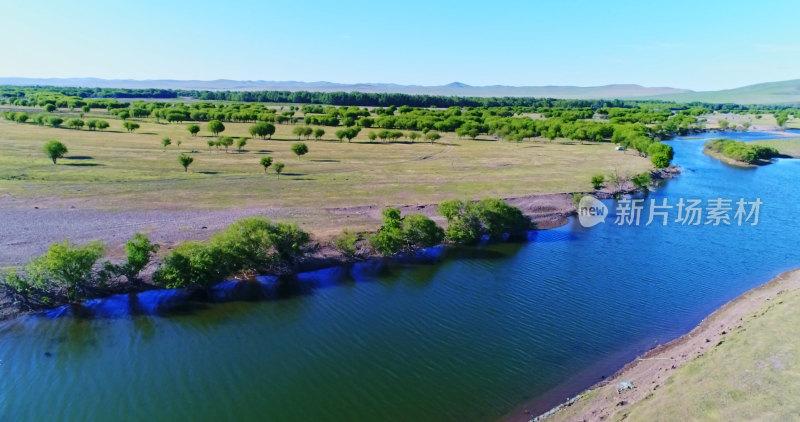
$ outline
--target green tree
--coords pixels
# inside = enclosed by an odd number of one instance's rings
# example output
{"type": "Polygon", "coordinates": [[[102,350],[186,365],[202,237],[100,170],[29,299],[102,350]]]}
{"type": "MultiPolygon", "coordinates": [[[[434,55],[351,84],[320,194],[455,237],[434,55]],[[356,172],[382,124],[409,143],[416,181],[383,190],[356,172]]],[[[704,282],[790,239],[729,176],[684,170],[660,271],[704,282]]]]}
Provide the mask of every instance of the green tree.
{"type": "Polygon", "coordinates": [[[137,123],[128,121],[124,121],[126,122],[123,122],[123,128],[124,128],[130,133],[131,133],[136,130],[141,126],[137,123]]]}
{"type": "Polygon", "coordinates": [[[318,128],[314,130],[314,136],[316,140],[320,140],[325,134],[325,130],[321,129],[322,128],[318,128]]]}
{"type": "Polygon", "coordinates": [[[438,132],[433,131],[429,131],[424,137],[432,143],[433,143],[442,137],[441,136],[438,132]]]}
{"type": "Polygon", "coordinates": [[[106,129],[109,127],[109,123],[107,121],[103,120],[98,120],[97,119],[96,124],[97,129],[102,130],[106,129]]]}
{"type": "Polygon", "coordinates": [[[267,169],[271,166],[273,161],[272,158],[267,156],[268,157],[262,157],[260,160],[260,164],[264,169],[265,174],[267,173],[267,169]]]}
{"type": "Polygon", "coordinates": [[[350,127],[344,130],[344,137],[347,138],[348,142],[349,142],[358,135],[361,129],[360,127],[350,127]]]}
{"type": "Polygon", "coordinates": [[[649,173],[646,172],[638,174],[631,179],[632,182],[636,188],[641,190],[646,193],[650,192],[649,191],[649,187],[652,183],[651,177],[649,173]]]}
{"type": "Polygon", "coordinates": [[[129,282],[139,282],[138,274],[148,265],[153,255],[159,250],[159,244],[154,244],[144,235],[140,233],[136,233],[129,241],[125,243],[124,248],[126,252],[126,262],[122,265],[114,265],[106,261],[101,272],[101,277],[109,278],[121,275],[126,277],[129,282]]]}
{"type": "Polygon", "coordinates": [[[187,171],[188,173],[188,167],[193,163],[194,159],[190,156],[183,153],[181,153],[178,158],[178,162],[184,167],[186,173],[187,171]]]}
{"type": "Polygon", "coordinates": [[[293,132],[296,136],[297,134],[297,139],[300,140],[302,136],[303,136],[305,132],[305,128],[300,126],[293,128],[293,132]]]}
{"type": "Polygon", "coordinates": [[[85,123],[80,119],[68,119],[64,124],[73,129],[78,129],[82,128],[85,123]]]}
{"type": "Polygon", "coordinates": [[[82,112],[85,113],[89,113],[91,109],[92,108],[88,105],[85,105],[81,107],[82,112]]]}
{"type": "Polygon", "coordinates": [[[217,146],[217,141],[213,140],[207,140],[207,144],[209,148],[209,150],[213,147],[217,146]]]}
{"type": "Polygon", "coordinates": [[[284,168],[285,168],[285,164],[280,162],[276,162],[275,165],[274,169],[279,179],[280,174],[282,173],[284,168]]]}
{"type": "Polygon", "coordinates": [[[199,131],[200,131],[200,127],[199,126],[195,124],[192,124],[187,126],[187,130],[192,136],[196,136],[199,131]]]}
{"type": "Polygon", "coordinates": [[[408,136],[411,139],[412,143],[416,141],[421,135],[417,132],[410,132],[408,136]]]}
{"type": "Polygon", "coordinates": [[[219,257],[215,255],[215,251],[210,245],[199,242],[184,242],[176,247],[173,251],[164,258],[162,265],[153,275],[154,284],[167,288],[204,287],[217,282],[227,275],[223,271],[219,257]]]}
{"type": "Polygon", "coordinates": [[[302,143],[296,143],[291,146],[291,150],[297,155],[298,159],[300,159],[302,155],[308,154],[309,150],[306,144],[301,142],[302,143]]]}
{"type": "Polygon", "coordinates": [[[241,153],[243,148],[245,147],[249,138],[245,137],[239,137],[236,143],[237,147],[239,153],[241,153]]]}
{"type": "Polygon", "coordinates": [[[591,181],[592,185],[596,191],[600,189],[604,186],[605,180],[605,176],[601,174],[597,174],[597,175],[592,176],[591,181]]]}
{"type": "Polygon", "coordinates": [[[212,120],[207,124],[207,129],[215,136],[224,131],[225,127],[223,123],[219,120],[212,120]]]}
{"type": "Polygon", "coordinates": [[[259,136],[263,139],[266,139],[268,136],[271,140],[271,136],[275,133],[275,127],[273,124],[265,122],[259,122],[253,126],[249,129],[249,133],[253,136],[259,136]]]}
{"type": "Polygon", "coordinates": [[[283,223],[273,223],[264,217],[248,217],[234,223],[223,231],[213,236],[211,242],[213,253],[218,259],[223,268],[225,273],[240,272],[250,272],[263,273],[288,266],[292,266],[309,240],[309,235],[301,230],[296,225],[283,223]]]}
{"type": "Polygon", "coordinates": [[[43,149],[45,153],[53,162],[53,164],[56,164],[58,158],[62,158],[68,151],[67,147],[62,143],[56,140],[50,140],[45,144],[43,149]]]}
{"type": "Polygon", "coordinates": [[[48,124],[54,128],[58,128],[64,121],[63,119],[59,117],[52,116],[48,118],[48,124]]]}
{"type": "Polygon", "coordinates": [[[17,123],[24,123],[28,120],[30,116],[28,114],[24,113],[16,113],[14,119],[17,123]]]}
{"type": "Polygon", "coordinates": [[[234,142],[233,138],[231,137],[226,136],[224,137],[220,137],[217,143],[225,148],[225,152],[227,153],[228,151],[228,147],[232,146],[234,142]]]}
{"type": "Polygon", "coordinates": [[[68,299],[77,299],[80,295],[82,287],[93,282],[92,269],[97,260],[103,255],[106,249],[106,245],[98,241],[91,242],[82,246],[75,245],[66,240],[62,243],[53,243],[43,256],[33,259],[25,268],[26,275],[32,284],[45,287],[53,285],[66,288],[68,299]]]}
{"type": "Polygon", "coordinates": [[[516,236],[522,235],[533,226],[529,218],[523,215],[518,208],[507,205],[504,201],[494,198],[487,198],[475,203],[457,200],[448,200],[440,203],[437,212],[448,220],[446,235],[449,240],[456,243],[475,243],[483,236],[487,236],[491,239],[501,238],[505,235],[516,236]]]}
{"type": "Polygon", "coordinates": [[[666,153],[657,153],[652,155],[651,156],[651,161],[653,165],[657,168],[664,168],[670,166],[670,160],[666,153]]]}
{"type": "Polygon", "coordinates": [[[170,145],[171,145],[172,142],[170,138],[168,137],[164,137],[161,141],[162,147],[163,145],[163,150],[166,151],[166,147],[170,145]]]}
{"type": "Polygon", "coordinates": [[[368,135],[368,139],[371,141],[375,141],[376,140],[378,136],[376,132],[372,131],[370,131],[368,135]]]}
{"type": "Polygon", "coordinates": [[[370,240],[374,249],[382,254],[389,255],[436,245],[442,242],[444,238],[444,231],[429,218],[421,214],[410,214],[403,218],[398,208],[388,208],[383,211],[383,223],[380,229],[370,240]]]}
{"type": "Polygon", "coordinates": [[[73,129],[79,129],[83,127],[85,123],[83,120],[76,118],[70,118],[72,119],[68,119],[65,123],[65,125],[73,129]]]}
{"type": "Polygon", "coordinates": [[[428,217],[421,214],[412,213],[404,217],[402,226],[404,242],[407,248],[411,249],[432,247],[441,243],[445,237],[444,230],[428,217]]]}
{"type": "Polygon", "coordinates": [[[56,106],[52,104],[46,104],[43,109],[44,109],[44,111],[49,113],[54,111],[55,109],[56,111],[56,106]]]}

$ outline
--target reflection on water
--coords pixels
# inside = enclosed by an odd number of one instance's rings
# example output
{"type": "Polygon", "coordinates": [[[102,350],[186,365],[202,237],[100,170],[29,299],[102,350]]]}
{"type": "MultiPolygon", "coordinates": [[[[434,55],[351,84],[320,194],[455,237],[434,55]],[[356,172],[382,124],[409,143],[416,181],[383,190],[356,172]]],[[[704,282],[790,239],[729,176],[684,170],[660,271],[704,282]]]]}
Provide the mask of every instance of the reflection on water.
{"type": "MultiPolygon", "coordinates": [[[[501,416],[528,398],[540,398],[543,408],[575,388],[609,373],[637,354],[684,333],[720,304],[800,263],[797,193],[798,160],[785,160],[752,170],[734,169],[700,153],[704,137],[671,141],[684,174],[652,194],[655,199],[738,197],[763,199],[760,225],[753,227],[617,226],[609,222],[585,230],[574,221],[562,228],[531,233],[528,243],[482,245],[474,248],[436,249],[402,261],[374,261],[302,274],[290,279],[263,277],[254,282],[225,282],[204,295],[175,291],[152,291],[94,301],[0,324],[0,420],[146,420],[266,420],[287,421],[330,420],[397,421],[488,420],[501,416]]],[[[752,140],[775,135],[725,134],[738,139],[752,140]]]]}

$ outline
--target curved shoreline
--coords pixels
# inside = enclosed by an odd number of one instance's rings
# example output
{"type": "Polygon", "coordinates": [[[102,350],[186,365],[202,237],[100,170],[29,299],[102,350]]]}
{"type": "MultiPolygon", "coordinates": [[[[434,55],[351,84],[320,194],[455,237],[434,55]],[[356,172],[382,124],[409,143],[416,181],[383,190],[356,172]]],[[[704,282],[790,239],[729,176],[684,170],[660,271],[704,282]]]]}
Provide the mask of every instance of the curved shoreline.
{"type": "MultiPolygon", "coordinates": [[[[525,216],[530,217],[535,230],[545,230],[559,227],[567,223],[570,216],[575,215],[576,210],[572,200],[572,194],[585,194],[585,192],[567,193],[535,194],[518,197],[502,198],[507,204],[519,208],[525,216]]],[[[103,289],[88,289],[93,293],[78,302],[52,302],[49,306],[32,309],[22,309],[12,295],[0,292],[0,321],[28,314],[33,314],[70,305],[80,305],[89,300],[106,298],[122,294],[134,294],[154,290],[168,290],[150,283],[152,275],[160,263],[160,257],[155,257],[143,271],[140,277],[145,282],[133,283],[119,281],[103,289]]],[[[314,238],[312,247],[302,255],[287,273],[275,274],[258,274],[266,276],[289,276],[329,268],[374,260],[391,259],[393,256],[384,256],[372,251],[363,252],[353,256],[347,256],[330,244],[330,238],[314,238]]],[[[444,222],[437,212],[438,204],[427,204],[423,205],[401,205],[396,207],[404,214],[419,213],[432,218],[440,223],[444,222]]],[[[384,207],[370,206],[358,206],[328,210],[331,212],[351,215],[364,214],[379,216],[384,207]]],[[[616,194],[632,194],[638,191],[632,184],[628,183],[614,191],[607,189],[589,192],[600,199],[611,199],[616,194]]],[[[654,181],[673,178],[680,174],[681,169],[675,166],[650,171],[654,181]]],[[[176,242],[167,243],[167,249],[180,242],[175,238],[176,242]]],[[[205,289],[194,289],[193,294],[200,293],[205,289]]],[[[119,261],[119,257],[110,256],[112,261],[119,261]]],[[[227,280],[220,280],[221,284],[227,280]]]]}
{"type": "MultiPolygon", "coordinates": [[[[525,411],[525,406],[506,416],[504,420],[515,421],[609,420],[620,412],[627,410],[630,406],[644,399],[667,380],[675,369],[721,344],[726,335],[742,327],[743,320],[783,292],[800,289],[800,269],[795,269],[780,274],[766,283],[748,290],[715,310],[689,332],[665,344],[652,349],[626,364],[612,375],[599,382],[590,385],[579,394],[535,417],[525,411]],[[618,392],[618,385],[622,382],[631,382],[634,388],[618,392]]],[[[536,401],[527,402],[528,407],[536,401]]]]}

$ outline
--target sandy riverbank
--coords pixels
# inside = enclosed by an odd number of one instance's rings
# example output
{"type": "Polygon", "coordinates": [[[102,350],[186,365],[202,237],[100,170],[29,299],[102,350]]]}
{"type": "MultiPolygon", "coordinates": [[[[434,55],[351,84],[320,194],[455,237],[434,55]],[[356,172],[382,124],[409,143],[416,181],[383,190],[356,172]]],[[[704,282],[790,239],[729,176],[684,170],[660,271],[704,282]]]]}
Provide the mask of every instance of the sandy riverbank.
{"type": "Polygon", "coordinates": [[[723,344],[727,337],[744,331],[751,317],[780,295],[800,288],[800,269],[784,273],[767,283],[748,291],[724,305],[707,317],[689,333],[648,352],[626,365],[614,375],[595,385],[561,406],[537,418],[530,419],[534,416],[526,413],[524,407],[507,418],[511,421],[603,421],[623,419],[633,405],[649,398],[662,387],[677,369],[723,344]],[[617,391],[621,382],[631,382],[634,388],[617,391]]]}

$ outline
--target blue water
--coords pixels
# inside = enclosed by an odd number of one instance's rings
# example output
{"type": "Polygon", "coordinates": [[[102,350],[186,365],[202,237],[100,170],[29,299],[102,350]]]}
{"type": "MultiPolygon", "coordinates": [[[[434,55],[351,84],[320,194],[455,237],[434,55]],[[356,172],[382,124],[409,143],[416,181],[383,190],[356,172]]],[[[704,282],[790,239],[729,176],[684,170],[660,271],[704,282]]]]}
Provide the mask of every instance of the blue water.
{"type": "MultiPolygon", "coordinates": [[[[684,173],[651,194],[649,198],[675,205],[679,198],[761,200],[758,226],[716,226],[649,225],[617,226],[612,214],[606,223],[586,229],[574,221],[561,228],[533,233],[530,242],[433,251],[415,262],[373,262],[305,274],[287,285],[267,276],[252,284],[225,283],[201,301],[191,301],[175,292],[153,292],[92,302],[85,307],[52,311],[44,317],[28,317],[0,323],[0,420],[163,420],[388,421],[495,420],[532,398],[534,409],[543,409],[613,372],[636,355],[683,334],[721,304],[787,270],[800,267],[799,179],[800,161],[785,159],[757,169],[736,169],[702,154],[702,143],[713,135],[670,140],[684,173]]],[[[729,133],[724,136],[744,140],[775,138],[775,134],[729,133]]],[[[612,212],[617,203],[606,201],[612,212]]]]}

